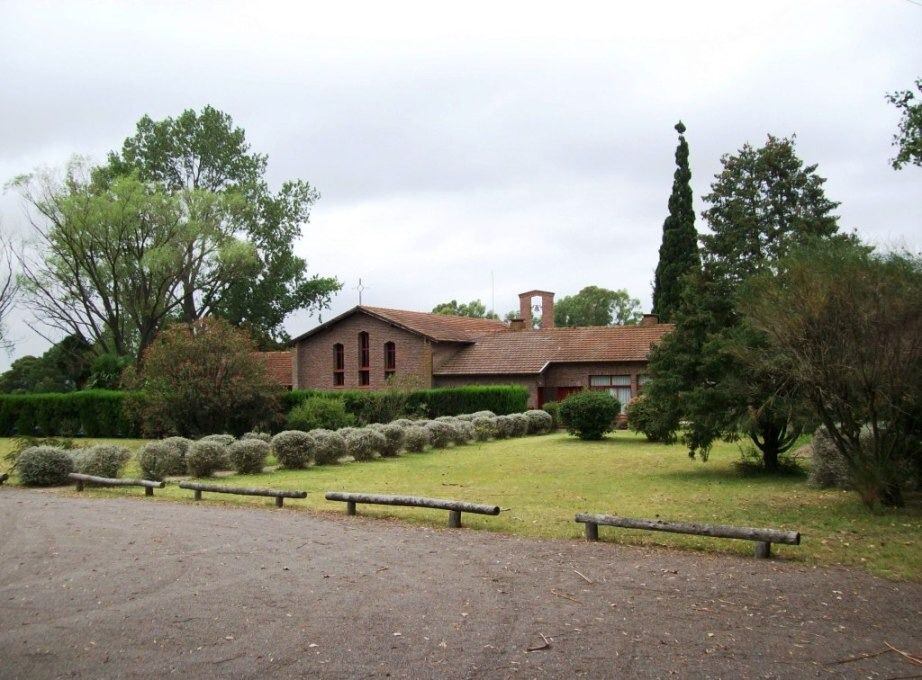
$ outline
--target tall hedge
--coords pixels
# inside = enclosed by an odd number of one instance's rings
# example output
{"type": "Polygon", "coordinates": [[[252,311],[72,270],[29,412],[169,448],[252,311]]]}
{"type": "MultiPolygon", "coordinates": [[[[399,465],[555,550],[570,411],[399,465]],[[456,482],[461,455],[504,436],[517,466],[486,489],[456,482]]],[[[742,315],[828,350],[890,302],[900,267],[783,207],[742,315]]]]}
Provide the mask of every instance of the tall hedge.
{"type": "Polygon", "coordinates": [[[0,436],[77,436],[100,437],[127,437],[138,436],[137,426],[125,415],[124,402],[131,393],[105,390],[88,390],[79,392],[0,395],[0,436]]]}
{"type": "Polygon", "coordinates": [[[520,386],[472,386],[418,390],[405,393],[384,391],[378,392],[355,390],[327,391],[317,390],[293,390],[284,396],[286,412],[311,397],[322,397],[342,400],[345,410],[362,423],[388,422],[404,414],[418,415],[432,418],[484,411],[491,411],[499,415],[521,412],[527,410],[528,390],[520,386]]]}

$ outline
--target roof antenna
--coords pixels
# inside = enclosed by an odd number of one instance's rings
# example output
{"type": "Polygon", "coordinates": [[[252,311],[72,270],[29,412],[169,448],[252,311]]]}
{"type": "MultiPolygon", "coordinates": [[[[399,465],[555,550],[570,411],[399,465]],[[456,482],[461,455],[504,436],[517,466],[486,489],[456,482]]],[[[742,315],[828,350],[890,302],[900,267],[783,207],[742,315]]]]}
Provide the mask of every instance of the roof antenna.
{"type": "Polygon", "coordinates": [[[367,290],[370,287],[363,284],[362,278],[359,278],[357,286],[353,289],[358,291],[359,302],[359,306],[363,305],[362,304],[362,299],[363,291],[367,290]]]}

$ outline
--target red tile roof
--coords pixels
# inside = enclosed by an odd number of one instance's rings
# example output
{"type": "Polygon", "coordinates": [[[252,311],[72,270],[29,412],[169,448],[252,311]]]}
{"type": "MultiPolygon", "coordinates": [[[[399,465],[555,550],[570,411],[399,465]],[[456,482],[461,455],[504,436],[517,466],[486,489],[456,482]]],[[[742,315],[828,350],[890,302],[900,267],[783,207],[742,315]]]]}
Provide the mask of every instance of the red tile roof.
{"type": "Polygon", "coordinates": [[[434,375],[533,374],[541,373],[548,363],[645,361],[652,346],[674,327],[670,324],[652,324],[645,326],[558,328],[500,333],[480,338],[475,344],[463,348],[436,371],[434,375]]]}
{"type": "Polygon", "coordinates": [[[509,331],[503,322],[495,320],[456,316],[364,306],[358,306],[338,316],[295,338],[293,342],[303,339],[355,313],[362,312],[387,322],[437,341],[469,342],[488,334],[509,331]]]}
{"type": "Polygon", "coordinates": [[[267,352],[258,352],[257,355],[265,360],[268,376],[285,387],[292,387],[292,359],[293,353],[289,351],[271,351],[267,352]]]}

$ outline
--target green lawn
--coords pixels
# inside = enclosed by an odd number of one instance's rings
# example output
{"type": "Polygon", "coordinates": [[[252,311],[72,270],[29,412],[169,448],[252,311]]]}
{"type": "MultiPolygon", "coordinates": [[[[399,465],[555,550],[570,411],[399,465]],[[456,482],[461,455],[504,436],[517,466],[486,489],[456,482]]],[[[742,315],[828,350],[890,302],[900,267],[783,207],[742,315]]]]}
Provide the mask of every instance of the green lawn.
{"type": "MultiPolygon", "coordinates": [[[[683,447],[652,444],[628,432],[619,432],[600,442],[583,442],[561,434],[494,442],[373,461],[221,479],[226,483],[308,490],[307,500],[286,501],[287,507],[344,513],[344,504],[325,501],[322,492],[332,490],[411,494],[499,504],[504,510],[498,517],[463,515],[466,527],[538,537],[578,538],[583,530],[572,518],[579,511],[800,530],[803,535],[801,546],[775,546],[776,553],[786,559],[815,563],[859,566],[877,574],[898,579],[922,579],[922,504],[916,496],[906,509],[871,514],[852,493],[811,489],[803,476],[740,476],[733,464],[740,458],[736,445],[716,445],[707,464],[689,460],[683,447]]],[[[752,554],[752,543],[600,527],[601,540],[752,554]]],[[[447,512],[359,505],[359,513],[444,527],[447,521],[447,512]]],[[[165,498],[191,500],[191,493],[173,485],[157,491],[155,499],[144,499],[140,490],[94,489],[93,495],[133,495],[146,503],[165,498]]],[[[208,502],[270,506],[271,499],[207,495],[208,502]]],[[[0,439],[0,455],[9,449],[11,440],[0,439]]],[[[131,448],[141,445],[139,440],[120,441],[131,448]]],[[[132,462],[125,475],[138,473],[132,462]]]]}

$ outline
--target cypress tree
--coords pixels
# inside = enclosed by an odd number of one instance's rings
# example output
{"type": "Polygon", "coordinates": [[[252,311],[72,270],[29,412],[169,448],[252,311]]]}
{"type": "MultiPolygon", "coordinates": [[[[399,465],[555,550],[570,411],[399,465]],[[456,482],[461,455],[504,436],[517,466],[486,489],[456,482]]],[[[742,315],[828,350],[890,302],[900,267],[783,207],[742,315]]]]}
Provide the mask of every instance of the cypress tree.
{"type": "Polygon", "coordinates": [[[658,263],[655,274],[652,312],[658,315],[661,321],[670,321],[679,307],[682,292],[683,278],[688,272],[700,269],[700,259],[698,251],[692,190],[690,184],[691,174],[688,162],[689,148],[684,136],[686,128],[681,121],[674,126],[679,135],[679,142],[675,153],[676,169],[671,193],[668,203],[669,214],[664,223],[658,263]]]}

